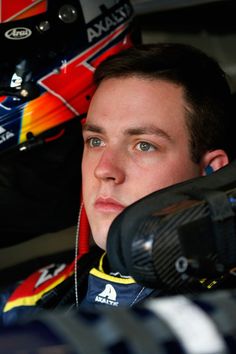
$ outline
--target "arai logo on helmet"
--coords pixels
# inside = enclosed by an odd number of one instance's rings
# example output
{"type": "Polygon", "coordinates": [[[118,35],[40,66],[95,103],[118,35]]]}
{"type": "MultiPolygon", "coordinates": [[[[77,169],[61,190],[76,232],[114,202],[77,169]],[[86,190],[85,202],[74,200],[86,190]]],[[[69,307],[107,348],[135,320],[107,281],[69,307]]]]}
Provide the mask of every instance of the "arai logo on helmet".
{"type": "Polygon", "coordinates": [[[11,40],[20,40],[28,38],[30,35],[31,37],[32,32],[29,28],[23,27],[14,27],[16,28],[12,28],[5,32],[5,37],[11,40]]]}

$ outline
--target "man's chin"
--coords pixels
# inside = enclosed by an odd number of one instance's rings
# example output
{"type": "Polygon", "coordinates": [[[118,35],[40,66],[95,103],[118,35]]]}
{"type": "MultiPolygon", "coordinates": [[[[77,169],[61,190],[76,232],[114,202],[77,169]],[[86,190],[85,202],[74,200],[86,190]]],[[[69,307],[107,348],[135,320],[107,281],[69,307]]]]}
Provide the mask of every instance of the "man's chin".
{"type": "Polygon", "coordinates": [[[99,215],[99,217],[93,218],[90,223],[90,226],[93,238],[95,242],[100,248],[105,249],[106,249],[106,242],[109,230],[111,225],[114,220],[114,219],[121,213],[118,212],[114,213],[99,215]],[[94,221],[98,220],[97,221],[97,222],[94,221]]]}
{"type": "Polygon", "coordinates": [[[93,238],[95,243],[102,249],[106,250],[106,244],[108,233],[111,223],[108,223],[110,224],[99,228],[97,227],[91,228],[93,238]]]}

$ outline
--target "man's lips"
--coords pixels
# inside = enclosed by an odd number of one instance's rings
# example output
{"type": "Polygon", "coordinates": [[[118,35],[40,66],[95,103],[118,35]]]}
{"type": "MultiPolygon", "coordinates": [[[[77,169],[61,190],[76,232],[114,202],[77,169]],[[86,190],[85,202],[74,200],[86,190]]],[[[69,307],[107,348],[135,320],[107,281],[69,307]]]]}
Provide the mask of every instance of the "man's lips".
{"type": "Polygon", "coordinates": [[[94,204],[94,206],[97,211],[106,212],[120,212],[126,207],[117,201],[111,198],[104,198],[100,197],[98,198],[97,198],[94,204]]]}

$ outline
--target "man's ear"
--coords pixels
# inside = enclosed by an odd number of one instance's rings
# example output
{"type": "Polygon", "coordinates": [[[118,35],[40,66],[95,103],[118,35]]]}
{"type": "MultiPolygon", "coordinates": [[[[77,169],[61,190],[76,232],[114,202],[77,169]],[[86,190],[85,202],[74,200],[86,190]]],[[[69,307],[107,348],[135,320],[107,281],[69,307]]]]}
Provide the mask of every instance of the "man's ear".
{"type": "Polygon", "coordinates": [[[224,150],[218,149],[217,150],[209,151],[205,153],[201,160],[200,166],[201,168],[201,175],[204,175],[202,176],[209,174],[209,170],[211,172],[213,172],[221,168],[229,163],[228,155],[227,154],[224,150]]]}

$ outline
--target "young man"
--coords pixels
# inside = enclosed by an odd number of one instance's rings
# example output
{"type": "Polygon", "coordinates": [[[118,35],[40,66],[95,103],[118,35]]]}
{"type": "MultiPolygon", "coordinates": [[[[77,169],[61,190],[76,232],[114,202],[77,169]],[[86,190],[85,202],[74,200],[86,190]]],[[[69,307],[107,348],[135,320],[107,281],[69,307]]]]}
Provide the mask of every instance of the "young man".
{"type": "MultiPolygon", "coordinates": [[[[156,296],[159,289],[147,289],[136,283],[129,275],[110,273],[105,254],[108,230],[115,217],[131,204],[149,193],[182,181],[206,174],[206,170],[215,171],[228,163],[231,156],[231,149],[229,135],[229,125],[231,109],[231,95],[229,86],[223,72],[217,63],[199,50],[187,45],[163,43],[165,44],[146,45],[126,50],[104,61],[95,72],[96,91],[91,102],[86,121],[83,127],[84,149],[82,165],[82,186],[84,205],[88,218],[92,236],[97,246],[78,261],[75,275],[58,278],[61,271],[54,272],[58,287],[42,284],[42,275],[45,270],[40,270],[41,281],[35,276],[35,286],[38,296],[32,307],[53,308],[63,306],[85,308],[105,304],[111,306],[131,306],[151,296],[156,296]]],[[[4,308],[4,316],[22,309],[32,313],[31,302],[20,302],[16,296],[10,298],[4,308]]]]}
{"type": "MultiPolygon", "coordinates": [[[[155,44],[133,48],[105,61],[95,73],[96,91],[91,102],[86,121],[83,127],[84,149],[82,164],[82,178],[84,205],[94,241],[101,249],[106,250],[106,242],[109,228],[114,218],[128,206],[139,199],[157,190],[182,181],[206,174],[209,170],[214,171],[229,163],[230,150],[227,127],[230,115],[231,94],[224,74],[216,62],[198,50],[182,44],[155,44]]],[[[101,303],[116,306],[134,304],[148,296],[155,295],[151,289],[144,289],[125,275],[111,276],[104,260],[98,269],[92,269],[89,276],[89,285],[86,297],[81,303],[88,306],[101,303]]]]}
{"type": "Polygon", "coordinates": [[[225,127],[227,116],[226,108],[230,99],[230,94],[223,73],[216,63],[197,50],[183,45],[167,44],[147,45],[137,49],[133,48],[104,63],[94,75],[98,87],[91,103],[83,130],[85,145],[82,163],[83,193],[85,207],[94,240],[99,247],[106,249],[106,239],[109,227],[114,218],[127,206],[148,194],[162,188],[197,176],[204,175],[207,167],[216,170],[228,163],[225,127]]]}

